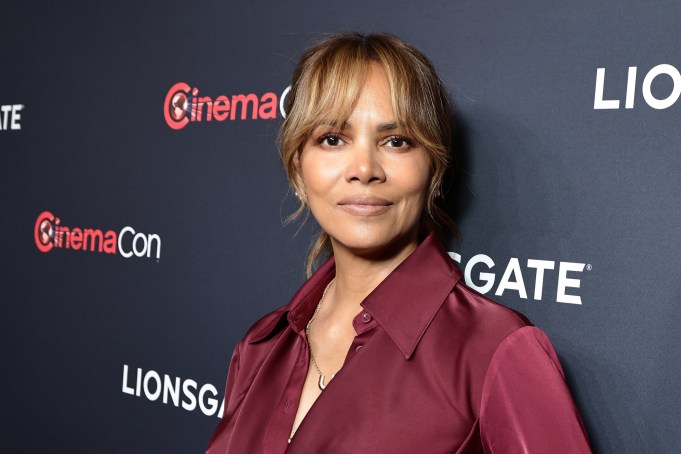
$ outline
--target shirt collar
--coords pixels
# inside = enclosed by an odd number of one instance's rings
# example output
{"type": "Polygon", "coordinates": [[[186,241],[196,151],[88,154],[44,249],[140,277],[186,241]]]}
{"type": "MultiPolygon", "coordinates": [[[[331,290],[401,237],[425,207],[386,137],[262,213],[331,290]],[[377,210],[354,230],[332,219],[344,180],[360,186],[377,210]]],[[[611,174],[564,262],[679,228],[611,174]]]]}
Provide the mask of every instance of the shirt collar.
{"type": "MultiPolygon", "coordinates": [[[[461,272],[432,233],[366,297],[361,306],[375,318],[407,359],[411,357],[422,336],[447,296],[461,277],[461,272]]],[[[280,321],[286,315],[290,326],[297,332],[302,331],[313,313],[325,288],[335,275],[335,263],[332,257],[318,269],[296,293],[289,304],[277,311],[271,321],[255,333],[249,343],[255,343],[268,338],[284,326],[280,321]]]]}

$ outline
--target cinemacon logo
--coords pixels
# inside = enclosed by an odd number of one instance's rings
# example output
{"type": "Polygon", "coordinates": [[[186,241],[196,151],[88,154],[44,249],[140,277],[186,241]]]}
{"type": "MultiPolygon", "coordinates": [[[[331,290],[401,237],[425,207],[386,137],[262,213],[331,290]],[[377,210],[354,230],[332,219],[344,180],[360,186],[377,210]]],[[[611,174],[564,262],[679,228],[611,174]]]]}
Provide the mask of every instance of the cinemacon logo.
{"type": "Polygon", "coordinates": [[[136,232],[134,228],[127,226],[118,232],[111,230],[104,231],[100,229],[61,226],[61,220],[48,211],[44,211],[37,217],[34,228],[34,237],[36,245],[40,251],[47,253],[56,248],[68,249],[76,251],[86,251],[110,254],[119,254],[125,258],[136,257],[143,257],[160,259],[161,251],[161,239],[159,235],[136,232]]]}
{"type": "Polygon", "coordinates": [[[211,96],[199,96],[199,89],[182,82],[178,82],[170,88],[166,95],[164,105],[164,117],[169,127],[176,130],[182,129],[192,122],[202,122],[244,120],[273,119],[277,118],[277,108],[282,117],[285,117],[284,105],[285,99],[292,87],[287,87],[279,96],[271,91],[260,95],[252,93],[248,94],[239,94],[211,96]]]}
{"type": "Polygon", "coordinates": [[[503,268],[502,278],[498,278],[496,272],[499,268],[492,258],[485,254],[478,254],[471,257],[466,263],[462,265],[462,256],[454,252],[449,252],[450,257],[464,268],[464,278],[466,285],[479,292],[485,294],[493,290],[495,296],[503,296],[506,291],[515,291],[521,299],[528,299],[528,293],[525,283],[524,274],[535,274],[535,283],[532,295],[533,299],[539,301],[546,297],[544,290],[544,286],[547,276],[552,279],[556,279],[556,287],[555,302],[582,305],[581,296],[576,293],[581,286],[581,273],[592,270],[592,265],[578,262],[559,262],[548,260],[530,259],[526,260],[526,266],[522,266],[521,262],[518,258],[512,257],[503,268]]]}

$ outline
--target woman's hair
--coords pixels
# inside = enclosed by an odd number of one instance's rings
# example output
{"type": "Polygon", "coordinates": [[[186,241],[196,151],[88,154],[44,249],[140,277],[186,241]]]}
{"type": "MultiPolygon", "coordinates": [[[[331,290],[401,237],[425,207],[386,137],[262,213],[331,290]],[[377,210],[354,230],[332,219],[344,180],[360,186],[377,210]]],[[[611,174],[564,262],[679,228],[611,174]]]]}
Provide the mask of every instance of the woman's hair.
{"type": "MultiPolygon", "coordinates": [[[[303,185],[296,163],[296,157],[302,150],[313,130],[327,119],[333,119],[342,124],[350,115],[362,89],[372,61],[380,64],[387,74],[395,119],[404,132],[427,151],[431,162],[431,177],[420,225],[420,236],[433,230],[444,242],[447,235],[457,233],[455,224],[442,205],[442,184],[452,158],[452,112],[446,96],[446,91],[431,62],[418,50],[396,37],[388,34],[373,34],[344,33],[331,36],[319,42],[305,52],[294,72],[291,89],[285,104],[286,117],[280,129],[278,141],[280,155],[290,184],[300,199],[300,206],[288,219],[295,219],[308,209],[303,185]]],[[[317,261],[333,254],[328,234],[322,231],[317,236],[308,255],[306,271],[310,276],[317,261]]]]}

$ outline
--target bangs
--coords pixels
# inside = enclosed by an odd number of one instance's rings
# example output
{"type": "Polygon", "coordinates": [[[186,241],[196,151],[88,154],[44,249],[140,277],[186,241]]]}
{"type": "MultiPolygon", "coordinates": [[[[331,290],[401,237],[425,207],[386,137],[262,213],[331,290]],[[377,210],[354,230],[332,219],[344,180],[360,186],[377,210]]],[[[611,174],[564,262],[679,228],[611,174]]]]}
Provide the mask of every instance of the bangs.
{"type": "Polygon", "coordinates": [[[429,150],[431,154],[438,154],[447,146],[448,138],[441,118],[442,100],[433,94],[439,94],[440,86],[434,86],[433,81],[424,76],[424,69],[406,61],[402,55],[395,55],[387,49],[378,49],[378,55],[377,62],[383,67],[389,82],[392,106],[395,118],[402,130],[419,144],[429,150]]]}
{"type": "MultiPolygon", "coordinates": [[[[449,145],[448,119],[442,119],[442,113],[449,110],[443,101],[440,82],[428,60],[421,54],[406,45],[399,45],[377,38],[367,40],[352,39],[329,46],[318,52],[314,48],[303,58],[304,62],[293,77],[296,82],[292,88],[294,95],[289,97],[289,110],[283,129],[289,141],[285,145],[291,151],[300,151],[314,129],[323,124],[331,124],[340,128],[351,114],[373,63],[378,64],[385,73],[389,83],[394,122],[412,139],[429,150],[431,154],[440,155],[449,145]]],[[[442,156],[434,156],[435,160],[440,160],[442,156]]]]}
{"type": "Polygon", "coordinates": [[[299,127],[307,136],[318,126],[322,124],[331,124],[340,126],[347,121],[351,114],[362,89],[368,73],[370,62],[368,58],[358,58],[355,52],[349,52],[353,49],[344,49],[346,52],[338,52],[326,58],[309,75],[309,91],[303,94],[304,99],[298,99],[299,105],[305,108],[304,112],[300,112],[299,127]]]}
{"type": "Polygon", "coordinates": [[[394,120],[404,132],[420,144],[430,148],[438,142],[437,132],[432,131],[430,110],[434,107],[427,103],[422,90],[414,89],[414,85],[403,80],[404,72],[399,70],[402,65],[385,61],[381,55],[360,55],[343,48],[344,52],[337,52],[324,60],[304,77],[301,83],[307,85],[308,91],[298,93],[297,106],[301,110],[291,113],[297,124],[299,142],[296,148],[300,149],[308,139],[314,128],[324,124],[330,124],[340,128],[349,118],[361,93],[372,64],[378,64],[384,71],[388,80],[394,120]]]}

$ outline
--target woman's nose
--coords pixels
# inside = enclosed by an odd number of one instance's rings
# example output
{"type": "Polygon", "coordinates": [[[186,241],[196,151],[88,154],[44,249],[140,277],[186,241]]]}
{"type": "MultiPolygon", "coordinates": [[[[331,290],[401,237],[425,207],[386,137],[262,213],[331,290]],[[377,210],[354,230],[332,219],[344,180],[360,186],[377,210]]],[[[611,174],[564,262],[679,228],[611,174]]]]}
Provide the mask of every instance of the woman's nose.
{"type": "Polygon", "coordinates": [[[346,178],[347,182],[358,181],[361,183],[366,184],[385,181],[386,176],[380,160],[380,150],[377,144],[362,142],[356,142],[353,147],[346,171],[346,178]]]}

